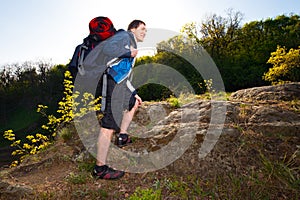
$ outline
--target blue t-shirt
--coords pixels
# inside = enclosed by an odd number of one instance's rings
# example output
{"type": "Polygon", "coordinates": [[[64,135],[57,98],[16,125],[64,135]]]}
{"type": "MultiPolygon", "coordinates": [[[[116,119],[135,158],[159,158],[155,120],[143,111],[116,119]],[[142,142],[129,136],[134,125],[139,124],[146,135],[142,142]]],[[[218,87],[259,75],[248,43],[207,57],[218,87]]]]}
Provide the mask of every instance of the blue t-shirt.
{"type": "Polygon", "coordinates": [[[128,77],[131,71],[133,63],[134,58],[130,57],[132,58],[123,58],[121,59],[111,66],[111,67],[108,74],[112,76],[112,78],[117,82],[115,83],[119,83],[121,82],[128,77]]]}

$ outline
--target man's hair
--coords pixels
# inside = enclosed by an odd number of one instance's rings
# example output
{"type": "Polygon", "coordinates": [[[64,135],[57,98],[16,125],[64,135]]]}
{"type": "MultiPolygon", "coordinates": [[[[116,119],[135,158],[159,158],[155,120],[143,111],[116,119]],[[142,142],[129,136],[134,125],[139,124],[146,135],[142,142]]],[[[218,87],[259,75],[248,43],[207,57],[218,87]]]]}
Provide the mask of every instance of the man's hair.
{"type": "Polygon", "coordinates": [[[139,20],[134,20],[128,25],[128,29],[126,30],[132,30],[130,29],[136,28],[141,24],[146,25],[143,21],[139,20]]]}

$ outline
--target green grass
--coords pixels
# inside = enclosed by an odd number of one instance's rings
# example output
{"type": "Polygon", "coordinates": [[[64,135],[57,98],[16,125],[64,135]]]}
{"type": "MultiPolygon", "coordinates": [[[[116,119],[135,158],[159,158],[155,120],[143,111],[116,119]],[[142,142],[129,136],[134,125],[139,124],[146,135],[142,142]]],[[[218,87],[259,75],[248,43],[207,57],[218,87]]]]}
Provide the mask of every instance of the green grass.
{"type": "Polygon", "coordinates": [[[297,160],[299,157],[300,150],[296,150],[291,156],[277,159],[274,160],[261,153],[260,154],[257,162],[261,164],[259,168],[255,170],[248,169],[250,171],[243,173],[236,173],[232,172],[225,174],[217,174],[213,177],[205,179],[201,179],[201,177],[193,176],[179,177],[175,175],[172,177],[168,177],[160,179],[156,179],[151,188],[143,188],[137,187],[134,193],[130,197],[129,199],[168,199],[176,198],[183,199],[264,199],[300,199],[300,168],[297,164],[297,160]]]}
{"type": "Polygon", "coordinates": [[[139,186],[134,193],[134,194],[129,197],[129,200],[160,200],[162,199],[161,190],[159,189],[155,189],[155,190],[151,188],[143,189],[142,190],[139,186]]]}

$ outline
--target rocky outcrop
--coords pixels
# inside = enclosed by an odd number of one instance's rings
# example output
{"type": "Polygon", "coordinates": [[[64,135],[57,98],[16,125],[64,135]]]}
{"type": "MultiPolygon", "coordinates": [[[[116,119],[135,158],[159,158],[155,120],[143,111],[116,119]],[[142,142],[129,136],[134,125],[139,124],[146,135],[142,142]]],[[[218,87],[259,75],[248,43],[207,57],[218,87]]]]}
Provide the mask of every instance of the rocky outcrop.
{"type": "MultiPolygon", "coordinates": [[[[230,101],[222,101],[196,100],[177,109],[172,110],[167,104],[157,103],[148,104],[138,110],[135,121],[131,127],[133,132],[136,132],[137,136],[141,136],[141,134],[150,135],[155,135],[155,138],[165,138],[172,133],[176,133],[180,127],[188,127],[192,130],[195,130],[197,136],[199,134],[205,136],[210,126],[222,125],[224,130],[221,134],[229,134],[241,131],[251,130],[257,133],[266,135],[273,134],[283,134],[293,136],[300,136],[300,104],[298,100],[300,97],[300,83],[291,83],[285,85],[260,87],[237,91],[230,96],[230,101]]],[[[155,149],[158,147],[151,147],[155,149]]]]}
{"type": "Polygon", "coordinates": [[[230,99],[232,101],[254,102],[257,101],[291,101],[296,99],[300,100],[300,82],[296,82],[292,83],[289,83],[281,85],[271,86],[257,87],[241,90],[238,91],[231,94],[230,99]]]}
{"type": "Polygon", "coordinates": [[[300,111],[299,113],[300,105],[299,101],[300,97],[300,82],[295,82],[282,85],[258,87],[242,90],[232,93],[229,99],[232,103],[237,102],[235,118],[243,128],[254,130],[256,132],[266,134],[277,134],[300,135],[300,111]]]}

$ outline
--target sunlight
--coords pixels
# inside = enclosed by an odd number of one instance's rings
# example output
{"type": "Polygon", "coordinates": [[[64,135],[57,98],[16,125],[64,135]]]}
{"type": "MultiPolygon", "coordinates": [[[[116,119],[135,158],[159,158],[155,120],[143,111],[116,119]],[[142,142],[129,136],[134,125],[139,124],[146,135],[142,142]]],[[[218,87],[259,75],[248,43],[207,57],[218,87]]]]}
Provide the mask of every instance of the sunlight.
{"type": "Polygon", "coordinates": [[[137,58],[145,56],[149,56],[151,57],[156,55],[157,51],[158,50],[154,47],[142,47],[137,49],[139,50],[138,53],[137,57],[139,57],[137,58]]]}

